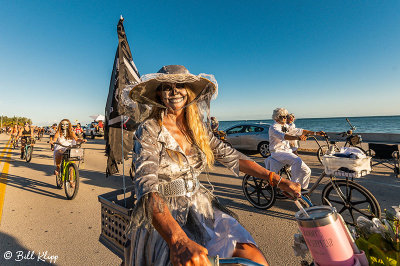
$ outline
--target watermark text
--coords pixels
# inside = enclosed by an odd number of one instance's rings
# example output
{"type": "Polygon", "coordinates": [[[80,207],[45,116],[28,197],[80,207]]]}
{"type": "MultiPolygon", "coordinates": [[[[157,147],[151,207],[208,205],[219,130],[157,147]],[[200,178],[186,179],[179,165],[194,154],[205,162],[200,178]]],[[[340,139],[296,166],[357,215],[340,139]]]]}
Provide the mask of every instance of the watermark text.
{"type": "Polygon", "coordinates": [[[57,259],[58,259],[58,255],[52,255],[47,251],[38,252],[32,251],[17,251],[13,252],[11,251],[8,251],[4,252],[3,257],[6,260],[12,260],[17,262],[28,261],[38,261],[52,263],[56,263],[57,259]]]}

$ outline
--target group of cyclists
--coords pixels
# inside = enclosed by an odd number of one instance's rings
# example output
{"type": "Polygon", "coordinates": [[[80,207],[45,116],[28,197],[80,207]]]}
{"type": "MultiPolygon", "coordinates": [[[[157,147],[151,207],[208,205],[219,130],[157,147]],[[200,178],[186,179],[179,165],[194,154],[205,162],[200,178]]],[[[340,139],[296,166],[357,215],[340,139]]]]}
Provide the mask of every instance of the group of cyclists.
{"type": "Polygon", "coordinates": [[[15,125],[10,129],[9,133],[11,136],[11,142],[14,147],[18,147],[18,143],[22,144],[21,145],[21,151],[20,158],[23,159],[24,157],[25,145],[29,142],[33,147],[36,139],[39,140],[43,137],[44,133],[48,133],[50,138],[49,143],[51,146],[51,150],[54,151],[53,156],[56,167],[54,174],[57,174],[59,170],[62,155],[66,148],[56,144],[59,143],[65,146],[70,146],[78,143],[87,142],[83,137],[83,130],[79,122],[76,126],[72,126],[71,122],[67,119],[62,119],[58,125],[55,123],[47,129],[29,124],[30,123],[25,123],[24,126],[15,125]]]}

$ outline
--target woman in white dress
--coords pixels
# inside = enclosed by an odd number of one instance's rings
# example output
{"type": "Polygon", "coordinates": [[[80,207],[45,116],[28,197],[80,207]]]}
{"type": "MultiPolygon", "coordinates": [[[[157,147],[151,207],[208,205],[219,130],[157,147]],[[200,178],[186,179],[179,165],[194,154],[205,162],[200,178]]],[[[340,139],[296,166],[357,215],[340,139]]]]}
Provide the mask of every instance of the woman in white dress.
{"type": "Polygon", "coordinates": [[[61,145],[54,144],[54,148],[53,157],[55,165],[56,165],[56,169],[54,172],[55,176],[59,173],[60,169],[60,165],[62,160],[62,156],[65,151],[67,148],[60,145],[69,146],[75,145],[79,142],[86,142],[86,140],[79,139],[74,132],[72,126],[71,122],[67,119],[62,119],[57,128],[57,130],[54,136],[53,140],[50,140],[50,144],[56,143],[60,143],[61,145]]]}
{"type": "Polygon", "coordinates": [[[212,168],[216,159],[239,177],[239,171],[268,180],[274,186],[278,185],[281,189],[300,197],[300,185],[283,178],[276,174],[265,169],[244,155],[217,139],[203,121],[202,116],[209,108],[211,97],[217,93],[217,84],[212,75],[192,75],[184,66],[170,65],[162,67],[159,72],[142,76],[141,82],[133,87],[130,93],[131,99],[139,103],[144,103],[152,106],[152,114],[137,128],[133,156],[135,193],[137,200],[131,222],[132,228],[130,249],[125,252],[125,265],[210,265],[206,255],[225,257],[243,257],[267,266],[266,259],[247,230],[239,223],[235,214],[223,206],[210,191],[200,184],[198,177],[202,172],[212,168]]]}

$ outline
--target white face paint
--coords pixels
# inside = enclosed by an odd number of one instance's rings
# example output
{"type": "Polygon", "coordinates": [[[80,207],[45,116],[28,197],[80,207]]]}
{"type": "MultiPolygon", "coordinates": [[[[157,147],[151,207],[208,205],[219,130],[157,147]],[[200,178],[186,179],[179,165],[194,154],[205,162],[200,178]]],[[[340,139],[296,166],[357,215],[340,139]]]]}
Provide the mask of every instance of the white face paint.
{"type": "Polygon", "coordinates": [[[69,127],[69,123],[65,121],[61,123],[61,127],[63,136],[65,137],[67,135],[67,131],[69,127]]]}
{"type": "Polygon", "coordinates": [[[165,106],[173,110],[178,110],[184,107],[187,103],[187,93],[186,89],[183,84],[165,84],[162,89],[161,92],[161,98],[165,106]]]}

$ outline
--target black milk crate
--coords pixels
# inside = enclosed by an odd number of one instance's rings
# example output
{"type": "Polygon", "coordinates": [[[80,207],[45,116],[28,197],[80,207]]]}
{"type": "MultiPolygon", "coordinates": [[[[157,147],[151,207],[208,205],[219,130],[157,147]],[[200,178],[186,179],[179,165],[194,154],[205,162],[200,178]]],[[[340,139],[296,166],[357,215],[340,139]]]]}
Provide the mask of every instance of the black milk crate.
{"type": "Polygon", "coordinates": [[[98,196],[98,199],[101,204],[101,233],[99,239],[100,242],[123,260],[124,254],[124,249],[127,239],[126,233],[128,228],[132,212],[136,199],[133,186],[126,187],[126,207],[124,204],[124,194],[122,189],[103,194],[98,196]]]}

